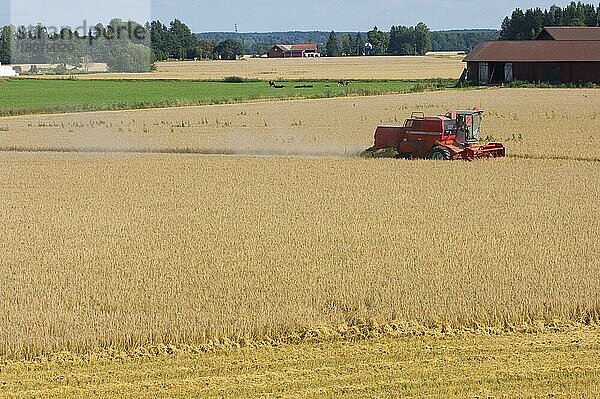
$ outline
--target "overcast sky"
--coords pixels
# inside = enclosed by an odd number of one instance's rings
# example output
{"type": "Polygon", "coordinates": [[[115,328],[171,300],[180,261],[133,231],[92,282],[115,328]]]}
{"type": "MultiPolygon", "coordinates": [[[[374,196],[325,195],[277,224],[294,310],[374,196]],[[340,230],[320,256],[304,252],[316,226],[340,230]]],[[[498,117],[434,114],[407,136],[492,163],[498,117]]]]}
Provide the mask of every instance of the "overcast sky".
{"type": "Polygon", "coordinates": [[[8,21],[15,25],[28,25],[40,22],[47,26],[68,26],[72,28],[82,25],[85,19],[88,26],[100,22],[106,23],[113,17],[142,22],[151,19],[158,19],[166,23],[177,17],[189,25],[194,32],[215,31],[233,31],[236,23],[240,32],[253,32],[303,30],[367,31],[376,26],[388,31],[391,25],[414,25],[420,21],[425,22],[432,30],[478,28],[491,28],[498,29],[503,18],[518,6],[524,9],[537,6],[545,8],[553,4],[564,6],[570,1],[534,1],[498,0],[491,2],[472,0],[360,0],[287,0],[271,1],[267,0],[241,1],[228,0],[210,1],[175,0],[57,0],[50,2],[46,0],[0,0],[0,26],[8,21]]]}

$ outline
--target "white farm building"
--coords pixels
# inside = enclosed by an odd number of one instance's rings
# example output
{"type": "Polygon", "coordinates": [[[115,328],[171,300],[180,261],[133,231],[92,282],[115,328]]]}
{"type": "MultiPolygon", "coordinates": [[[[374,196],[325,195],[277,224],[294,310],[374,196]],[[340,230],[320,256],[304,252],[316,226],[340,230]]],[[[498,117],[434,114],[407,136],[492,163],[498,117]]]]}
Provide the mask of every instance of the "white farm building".
{"type": "Polygon", "coordinates": [[[4,66],[0,64],[0,77],[7,77],[18,76],[18,73],[10,66],[4,66]]]}

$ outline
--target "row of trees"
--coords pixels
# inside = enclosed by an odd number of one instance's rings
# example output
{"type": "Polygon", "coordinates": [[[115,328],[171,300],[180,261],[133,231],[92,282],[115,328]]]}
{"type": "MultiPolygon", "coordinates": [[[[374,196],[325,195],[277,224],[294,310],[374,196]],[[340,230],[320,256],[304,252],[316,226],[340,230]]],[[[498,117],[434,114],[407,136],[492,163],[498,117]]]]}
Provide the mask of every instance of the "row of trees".
{"type": "MultiPolygon", "coordinates": [[[[413,27],[401,26],[392,26],[388,33],[375,27],[367,33],[281,32],[237,34],[231,33],[194,34],[186,24],[176,18],[167,26],[158,20],[143,24],[113,19],[108,25],[96,24],[87,33],[65,29],[58,32],[52,32],[40,25],[28,28],[7,26],[0,29],[0,63],[65,63],[77,65],[87,58],[95,62],[106,62],[112,70],[148,70],[156,60],[177,59],[233,59],[244,53],[264,54],[275,43],[326,42],[319,50],[327,56],[392,55],[422,55],[431,50],[440,51],[469,51],[480,41],[497,39],[499,31],[485,30],[431,32],[423,22],[413,27]]],[[[529,39],[538,34],[543,26],[566,25],[600,26],[600,7],[574,2],[564,8],[553,6],[546,10],[535,8],[524,11],[517,9],[502,23],[501,39],[529,39]]]]}
{"type": "Polygon", "coordinates": [[[109,68],[115,71],[126,71],[139,72],[151,70],[152,64],[152,54],[150,48],[150,41],[144,26],[132,21],[125,22],[119,19],[114,19],[107,25],[98,24],[88,29],[74,30],[67,28],[55,29],[46,27],[40,24],[33,26],[4,26],[0,31],[0,63],[46,64],[67,64],[79,66],[91,60],[108,63],[109,68]]]}
{"type": "Polygon", "coordinates": [[[513,11],[511,17],[507,16],[502,23],[500,34],[500,40],[529,40],[535,38],[541,31],[544,27],[559,26],[582,26],[595,27],[600,26],[600,8],[593,5],[580,2],[572,2],[564,8],[555,5],[543,10],[538,7],[525,10],[518,8],[513,11]]]}
{"type": "MultiPolygon", "coordinates": [[[[227,39],[232,39],[242,42],[246,54],[264,54],[275,44],[302,43],[314,43],[323,44],[327,42],[330,32],[314,31],[290,31],[288,32],[254,32],[250,33],[220,32],[208,32],[195,34],[199,41],[205,41],[219,43],[227,39]]],[[[469,51],[482,41],[489,41],[498,39],[498,30],[485,30],[476,29],[472,30],[431,31],[432,51],[469,51]]],[[[354,50],[358,32],[335,32],[339,42],[339,47],[342,53],[354,54],[354,51],[346,51],[348,46],[354,50]]],[[[368,40],[366,32],[361,32],[359,37],[364,43],[368,40]]],[[[325,47],[320,50],[325,53],[325,47]]]]}
{"type": "Polygon", "coordinates": [[[231,60],[244,53],[244,49],[243,45],[239,40],[231,39],[226,39],[217,43],[206,40],[200,40],[193,34],[188,26],[176,18],[168,28],[159,21],[153,21],[147,25],[151,39],[151,45],[155,60],[162,61],[170,58],[183,60],[188,59],[222,59],[231,60]]]}
{"type": "MultiPolygon", "coordinates": [[[[85,32],[64,28],[59,31],[52,31],[41,25],[26,27],[4,27],[0,34],[0,63],[27,63],[36,64],[59,63],[78,65],[86,58],[97,62],[106,62],[111,70],[118,71],[130,70],[136,72],[150,69],[155,61],[170,59],[235,59],[247,50],[242,41],[231,38],[216,42],[198,38],[187,25],[177,19],[171,22],[168,27],[159,21],[152,21],[144,25],[134,22],[125,22],[119,19],[113,19],[106,27],[99,23],[85,32]]],[[[420,23],[414,27],[392,26],[389,32],[380,31],[377,27],[366,33],[344,33],[339,35],[332,31],[322,51],[328,56],[353,55],[421,55],[432,49],[431,35],[427,25],[420,23]]],[[[265,51],[273,44],[263,44],[261,48],[265,51]]]]}
{"type": "Polygon", "coordinates": [[[367,33],[366,41],[362,34],[358,33],[353,36],[347,33],[343,34],[338,38],[335,32],[331,32],[325,46],[325,54],[329,56],[352,55],[423,55],[432,49],[432,43],[430,29],[422,22],[413,27],[399,26],[392,26],[389,33],[380,30],[376,27],[367,33]]]}
{"type": "Polygon", "coordinates": [[[69,28],[54,29],[40,25],[25,27],[4,26],[0,30],[0,62],[7,64],[11,63],[34,64],[67,64],[80,66],[87,61],[107,63],[111,70],[116,71],[142,72],[151,70],[155,60],[209,58],[234,59],[245,52],[243,46],[238,40],[229,39],[216,43],[198,39],[185,24],[178,20],[173,20],[168,28],[159,21],[155,21],[142,25],[136,22],[113,19],[108,25],[98,24],[88,29],[83,27],[73,30],[69,28]]]}
{"type": "Polygon", "coordinates": [[[365,41],[364,37],[360,32],[355,34],[343,33],[339,35],[332,31],[327,40],[325,46],[325,56],[334,57],[345,55],[352,56],[357,56],[364,55],[365,47],[365,41]]]}
{"type": "Polygon", "coordinates": [[[238,40],[230,38],[217,42],[206,40],[202,40],[192,33],[190,28],[186,24],[176,18],[168,28],[159,21],[153,21],[146,25],[150,33],[152,50],[155,60],[162,61],[169,59],[177,59],[181,60],[190,59],[217,59],[234,60],[240,55],[244,54],[245,50],[243,44],[238,40]]]}
{"type": "Polygon", "coordinates": [[[159,21],[153,21],[142,25],[135,22],[125,22],[119,19],[114,19],[107,25],[98,24],[90,28],[86,34],[85,29],[72,31],[66,28],[58,32],[51,31],[40,25],[28,28],[7,26],[0,30],[0,62],[5,63],[61,63],[79,65],[86,58],[94,62],[106,62],[112,70],[134,70],[151,68],[154,62],[169,59],[233,59],[244,53],[264,54],[276,43],[300,43],[304,42],[321,43],[320,51],[328,56],[391,55],[421,55],[432,49],[436,51],[453,50],[471,50],[478,41],[497,39],[497,31],[461,31],[431,32],[423,22],[413,27],[394,26],[387,32],[375,28],[366,33],[286,32],[256,33],[218,33],[194,34],[186,24],[177,19],[166,25],[159,21]]]}
{"type": "Polygon", "coordinates": [[[12,56],[13,38],[13,34],[12,30],[10,26],[4,26],[0,31],[0,63],[7,64],[11,63],[12,56]]]}

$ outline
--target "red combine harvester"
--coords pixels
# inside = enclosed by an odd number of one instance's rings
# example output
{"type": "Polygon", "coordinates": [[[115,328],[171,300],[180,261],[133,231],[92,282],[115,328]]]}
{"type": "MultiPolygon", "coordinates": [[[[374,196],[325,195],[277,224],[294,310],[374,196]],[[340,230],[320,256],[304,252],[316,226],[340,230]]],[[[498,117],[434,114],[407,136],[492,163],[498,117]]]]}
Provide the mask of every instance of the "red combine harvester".
{"type": "Polygon", "coordinates": [[[441,160],[452,160],[456,159],[473,160],[477,158],[487,158],[504,157],[506,152],[503,144],[497,143],[479,144],[481,123],[484,111],[476,108],[472,110],[462,110],[450,111],[444,116],[426,117],[423,113],[413,112],[410,119],[406,120],[404,126],[379,126],[375,133],[375,145],[365,151],[365,156],[381,157],[390,156],[400,158],[421,158],[441,160]]]}

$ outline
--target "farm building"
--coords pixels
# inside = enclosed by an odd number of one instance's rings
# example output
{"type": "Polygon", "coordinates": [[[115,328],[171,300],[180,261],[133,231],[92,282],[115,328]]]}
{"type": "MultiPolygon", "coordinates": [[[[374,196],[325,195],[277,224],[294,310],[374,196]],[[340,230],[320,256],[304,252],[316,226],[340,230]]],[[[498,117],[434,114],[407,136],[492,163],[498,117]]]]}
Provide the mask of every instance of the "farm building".
{"type": "Polygon", "coordinates": [[[268,58],[290,58],[315,57],[319,57],[318,49],[316,44],[303,44],[287,45],[277,44],[271,48],[268,52],[268,58]]]}
{"type": "Polygon", "coordinates": [[[18,76],[18,74],[12,67],[8,66],[4,66],[0,64],[0,77],[7,77],[18,76]]]}
{"type": "Polygon", "coordinates": [[[535,40],[546,40],[569,41],[578,41],[582,40],[589,41],[600,41],[600,28],[592,27],[545,27],[538,35],[535,40]]]}
{"type": "Polygon", "coordinates": [[[505,41],[483,42],[476,46],[473,50],[463,61],[467,63],[467,79],[472,82],[482,84],[497,84],[517,80],[533,82],[572,83],[600,83],[600,28],[574,27],[554,27],[544,29],[534,40],[524,41],[505,41]]]}

